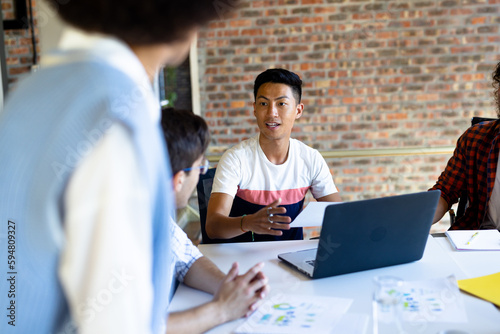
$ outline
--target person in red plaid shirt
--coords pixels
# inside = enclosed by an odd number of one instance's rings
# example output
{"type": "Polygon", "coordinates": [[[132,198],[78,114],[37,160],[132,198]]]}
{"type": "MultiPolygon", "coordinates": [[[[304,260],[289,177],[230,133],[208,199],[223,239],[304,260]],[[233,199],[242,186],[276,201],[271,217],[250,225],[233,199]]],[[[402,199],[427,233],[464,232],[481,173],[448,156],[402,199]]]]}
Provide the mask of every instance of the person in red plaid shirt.
{"type": "MultiPolygon", "coordinates": [[[[457,218],[450,229],[454,230],[461,229],[500,229],[500,172],[497,173],[500,143],[500,119],[482,122],[470,127],[458,140],[456,148],[445,169],[440,176],[437,182],[430,190],[437,189],[441,191],[441,197],[434,218],[434,223],[438,222],[463,193],[467,192],[468,206],[463,216],[457,218]]],[[[498,117],[500,117],[500,63],[498,63],[492,77],[498,117]]]]}

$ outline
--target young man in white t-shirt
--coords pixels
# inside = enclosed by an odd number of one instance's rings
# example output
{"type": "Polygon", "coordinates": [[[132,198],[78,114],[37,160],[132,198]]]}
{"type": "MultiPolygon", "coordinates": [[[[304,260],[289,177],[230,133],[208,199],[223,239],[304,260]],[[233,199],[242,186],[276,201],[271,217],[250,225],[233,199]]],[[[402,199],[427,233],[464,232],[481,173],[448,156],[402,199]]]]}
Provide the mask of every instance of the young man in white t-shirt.
{"type": "Polygon", "coordinates": [[[301,101],[301,80],[295,73],[282,69],[268,69],[256,78],[254,86],[254,113],[260,133],[252,138],[244,141],[225,152],[218,165],[208,206],[206,228],[207,235],[216,241],[233,242],[303,239],[302,228],[294,228],[291,223],[302,209],[306,193],[309,189],[316,201],[339,202],[341,199],[327,165],[318,151],[290,137],[295,120],[301,117],[304,107],[301,101]]]}

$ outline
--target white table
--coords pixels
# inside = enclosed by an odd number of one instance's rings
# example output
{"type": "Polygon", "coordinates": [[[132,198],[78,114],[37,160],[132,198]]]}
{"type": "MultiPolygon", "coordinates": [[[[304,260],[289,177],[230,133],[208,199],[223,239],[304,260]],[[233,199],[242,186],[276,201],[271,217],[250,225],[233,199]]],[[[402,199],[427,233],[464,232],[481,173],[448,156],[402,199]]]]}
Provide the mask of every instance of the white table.
{"type": "MultiPolygon", "coordinates": [[[[264,272],[269,279],[271,287],[271,295],[280,293],[314,295],[349,298],[354,300],[348,312],[353,316],[360,315],[369,317],[367,333],[371,333],[372,292],[373,288],[372,280],[375,275],[394,275],[408,281],[441,278],[454,274],[458,280],[500,272],[500,252],[487,251],[475,252],[458,252],[451,248],[446,238],[433,238],[429,236],[424,256],[420,261],[405,264],[320,279],[312,280],[283,263],[277,258],[277,254],[285,252],[316,247],[318,241],[314,240],[200,245],[201,252],[216,263],[226,273],[234,261],[239,262],[241,272],[244,272],[254,264],[261,261],[265,262],[264,272]]],[[[415,328],[415,333],[437,333],[442,330],[459,329],[475,334],[500,333],[500,310],[490,303],[463,293],[468,319],[468,323],[427,323],[421,327],[415,328]]],[[[174,296],[170,308],[171,312],[189,308],[211,300],[211,295],[180,285],[174,296]]],[[[215,328],[208,333],[230,333],[244,321],[240,319],[215,328]]]]}

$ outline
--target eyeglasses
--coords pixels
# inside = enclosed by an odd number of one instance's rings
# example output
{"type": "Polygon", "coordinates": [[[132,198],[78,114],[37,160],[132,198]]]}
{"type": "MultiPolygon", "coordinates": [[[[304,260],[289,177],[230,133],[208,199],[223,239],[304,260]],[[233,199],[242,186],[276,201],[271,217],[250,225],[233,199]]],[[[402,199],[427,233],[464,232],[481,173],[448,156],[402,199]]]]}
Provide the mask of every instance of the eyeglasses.
{"type": "Polygon", "coordinates": [[[202,175],[206,174],[210,166],[209,163],[208,159],[205,159],[204,164],[200,166],[186,168],[182,170],[188,172],[189,171],[197,169],[200,169],[200,174],[202,175]]]}

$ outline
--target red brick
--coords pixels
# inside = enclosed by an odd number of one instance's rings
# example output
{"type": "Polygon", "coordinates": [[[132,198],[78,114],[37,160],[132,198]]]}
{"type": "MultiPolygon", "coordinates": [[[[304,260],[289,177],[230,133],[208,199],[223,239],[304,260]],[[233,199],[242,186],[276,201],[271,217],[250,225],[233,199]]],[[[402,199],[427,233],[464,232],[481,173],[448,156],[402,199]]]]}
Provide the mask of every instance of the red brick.
{"type": "MultiPolygon", "coordinates": [[[[236,29],[232,30],[227,30],[217,31],[216,33],[218,38],[223,37],[236,37],[240,36],[240,30],[236,29]]],[[[216,36],[207,36],[208,38],[212,38],[216,36]]]]}
{"type": "Polygon", "coordinates": [[[263,34],[263,33],[262,29],[243,29],[241,33],[242,36],[259,36],[263,34]]]}
{"type": "Polygon", "coordinates": [[[30,53],[30,49],[26,47],[17,47],[13,48],[9,48],[8,50],[8,53],[11,55],[15,55],[26,54],[30,53]]]}
{"type": "Polygon", "coordinates": [[[15,65],[19,64],[19,59],[20,61],[19,57],[8,57],[7,56],[6,61],[7,66],[11,65],[15,65]]]}
{"type": "Polygon", "coordinates": [[[324,18],[322,17],[305,17],[301,19],[304,24],[318,23],[322,23],[324,22],[324,18]]]}
{"type": "Polygon", "coordinates": [[[309,5],[322,4],[325,2],[322,0],[301,0],[301,4],[304,5],[309,5]]]}
{"type": "Polygon", "coordinates": [[[224,21],[214,21],[209,23],[209,28],[212,29],[221,29],[226,28],[227,25],[226,24],[224,21]]]}
{"type": "Polygon", "coordinates": [[[230,26],[234,28],[241,27],[251,27],[252,25],[252,21],[248,19],[245,19],[241,20],[233,20],[230,22],[230,26]]]}
{"type": "Polygon", "coordinates": [[[486,17],[475,17],[470,20],[470,23],[474,25],[477,24],[485,24],[487,19],[486,17]]]}
{"type": "Polygon", "coordinates": [[[368,12],[369,13],[355,13],[352,15],[352,19],[355,20],[372,20],[373,18],[373,14],[368,12]]]}
{"type": "Polygon", "coordinates": [[[466,82],[473,81],[484,80],[485,78],[485,74],[483,73],[479,73],[475,74],[468,74],[462,75],[462,79],[466,82]]]}
{"type": "Polygon", "coordinates": [[[398,37],[398,32],[396,31],[392,31],[388,32],[377,32],[375,35],[377,39],[393,39],[398,37]]]}
{"type": "Polygon", "coordinates": [[[342,99],[342,103],[347,104],[355,104],[362,103],[364,102],[364,98],[362,97],[346,97],[342,99]]]}
{"type": "Polygon", "coordinates": [[[10,67],[9,70],[9,75],[13,75],[22,74],[30,72],[31,68],[30,66],[24,66],[22,67],[10,67]]]}
{"type": "Polygon", "coordinates": [[[244,101],[234,101],[232,102],[231,103],[231,108],[244,108],[246,104],[246,102],[244,101]]]}
{"type": "Polygon", "coordinates": [[[314,9],[314,13],[317,14],[331,14],[336,12],[337,10],[337,8],[333,6],[328,6],[324,7],[315,7],[314,9]]]}
{"type": "Polygon", "coordinates": [[[285,18],[280,18],[279,20],[280,24],[288,25],[293,24],[299,23],[301,20],[301,18],[299,17],[289,17],[285,18]]]}

